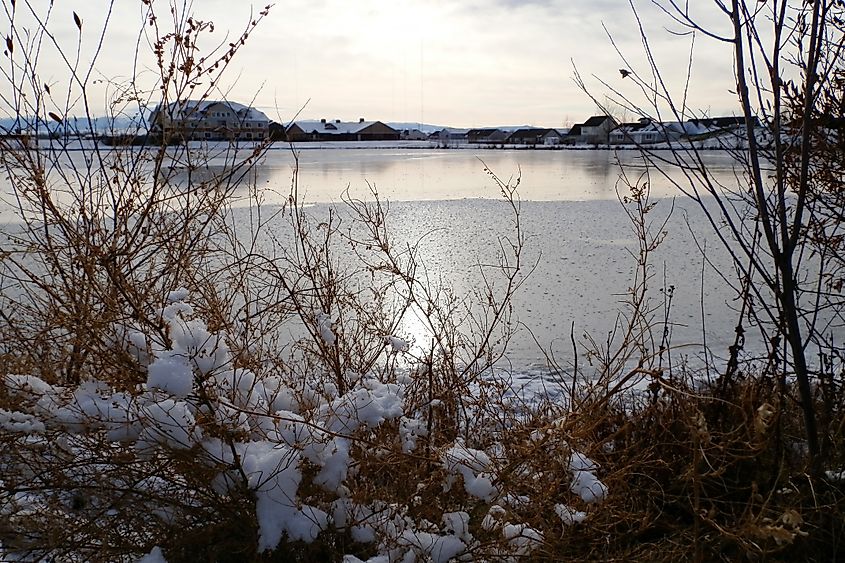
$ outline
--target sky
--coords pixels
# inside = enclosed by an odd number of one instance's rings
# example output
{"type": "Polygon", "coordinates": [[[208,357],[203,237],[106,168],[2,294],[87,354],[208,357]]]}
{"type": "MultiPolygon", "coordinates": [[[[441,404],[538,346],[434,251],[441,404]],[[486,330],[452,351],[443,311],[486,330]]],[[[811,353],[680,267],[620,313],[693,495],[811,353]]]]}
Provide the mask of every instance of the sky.
{"type": "MultiPolygon", "coordinates": [[[[628,0],[279,0],[256,28],[219,83],[219,96],[256,106],[274,120],[309,119],[374,120],[472,127],[503,125],[569,126],[597,113],[597,102],[608,106],[622,118],[635,120],[637,111],[616,105],[613,90],[630,98],[634,105],[648,103],[648,97],[618,69],[634,70],[651,79],[638,24],[628,0]],[[587,93],[574,81],[576,71],[583,77],[587,93]]],[[[88,91],[95,114],[104,110],[134,73],[140,85],[153,90],[156,73],[144,29],[143,4],[138,0],[56,0],[47,26],[55,40],[73,58],[79,33],[72,16],[75,11],[82,20],[81,67],[96,59],[88,91]],[[109,18],[102,49],[96,51],[107,14],[109,18]]],[[[669,88],[680,101],[686,88],[689,108],[710,115],[730,115],[737,112],[731,51],[726,45],[700,35],[695,37],[691,81],[686,85],[692,36],[676,34],[681,28],[646,0],[634,0],[654,55],[669,88]]],[[[265,5],[222,0],[196,0],[186,7],[198,19],[215,22],[215,31],[199,44],[202,49],[233,40],[265,5]]],[[[54,85],[53,92],[67,83],[67,66],[46,48],[39,66],[39,80],[54,85]]],[[[726,21],[709,0],[695,1],[695,16],[714,31],[725,32],[726,21]]],[[[19,5],[15,21],[19,29],[33,25],[19,5]]],[[[170,8],[165,0],[154,0],[162,25],[170,8]]],[[[44,12],[50,0],[30,0],[31,5],[44,12]]]]}

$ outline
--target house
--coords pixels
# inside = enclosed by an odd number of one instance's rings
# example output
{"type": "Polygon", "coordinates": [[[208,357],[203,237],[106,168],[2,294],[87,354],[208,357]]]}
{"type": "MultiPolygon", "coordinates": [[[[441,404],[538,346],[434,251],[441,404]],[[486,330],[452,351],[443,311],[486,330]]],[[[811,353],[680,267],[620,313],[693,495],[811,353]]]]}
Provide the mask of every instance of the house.
{"type": "Polygon", "coordinates": [[[687,135],[686,127],[682,123],[674,122],[657,122],[647,118],[641,118],[638,122],[620,124],[609,133],[609,144],[628,144],[645,145],[679,140],[687,135]]]}
{"type": "MultiPolygon", "coordinates": [[[[743,137],[745,128],[745,118],[740,116],[732,116],[728,117],[704,118],[691,119],[681,124],[688,138],[695,140],[703,139],[725,135],[731,135],[739,137],[743,137]]],[[[752,119],[752,124],[755,128],[761,126],[759,121],[756,117],[752,119]]]]}
{"type": "Polygon", "coordinates": [[[499,144],[504,143],[508,136],[508,132],[504,130],[496,128],[478,128],[476,129],[470,129],[467,133],[467,142],[473,144],[499,144]]]}
{"type": "Polygon", "coordinates": [[[469,142],[468,141],[468,135],[469,129],[445,128],[430,134],[429,140],[435,141],[444,146],[469,142]]]}
{"type": "Polygon", "coordinates": [[[691,119],[686,122],[701,130],[714,132],[716,131],[733,130],[741,127],[745,127],[745,117],[730,116],[732,117],[701,118],[695,119],[691,119]]]}
{"type": "Polygon", "coordinates": [[[542,128],[523,128],[512,132],[506,141],[509,144],[540,145],[547,145],[560,144],[561,137],[556,129],[542,128]]]}
{"type": "Polygon", "coordinates": [[[410,129],[404,129],[400,131],[400,139],[403,140],[417,141],[421,140],[424,141],[428,139],[428,135],[416,128],[410,129]]]}
{"type": "Polygon", "coordinates": [[[581,134],[581,124],[574,124],[568,131],[565,137],[562,138],[562,143],[565,144],[572,145],[577,144],[582,141],[581,134]]]}
{"type": "Polygon", "coordinates": [[[270,121],[264,113],[254,108],[235,102],[224,100],[183,100],[156,107],[149,116],[150,135],[160,136],[169,141],[175,139],[187,141],[207,140],[211,141],[224,140],[263,140],[268,138],[270,121]]]}
{"type": "Polygon", "coordinates": [[[586,122],[580,124],[580,136],[583,142],[594,144],[607,144],[609,140],[609,134],[611,130],[617,126],[617,122],[611,117],[606,115],[591,116],[586,122]]]}
{"type": "Polygon", "coordinates": [[[317,120],[302,120],[291,123],[286,129],[286,137],[289,142],[330,141],[387,141],[400,139],[400,132],[379,121],[368,121],[361,118],[356,122],[346,122],[339,120],[330,121],[325,119],[317,120]]]}
{"type": "MultiPolygon", "coordinates": [[[[619,124],[609,132],[609,144],[645,144],[646,134],[642,131],[651,125],[651,121],[645,117],[636,122],[626,123],[619,124]]],[[[648,142],[655,142],[650,136],[648,142]]],[[[651,131],[649,134],[653,134],[651,131]]]]}

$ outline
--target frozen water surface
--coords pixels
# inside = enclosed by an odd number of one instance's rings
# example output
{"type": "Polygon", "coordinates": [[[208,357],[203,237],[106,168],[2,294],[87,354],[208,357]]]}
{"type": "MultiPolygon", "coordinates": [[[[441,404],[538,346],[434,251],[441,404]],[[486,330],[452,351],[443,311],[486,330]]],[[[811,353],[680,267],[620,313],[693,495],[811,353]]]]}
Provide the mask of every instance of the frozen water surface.
{"type": "MultiPolygon", "coordinates": [[[[635,266],[636,239],[616,193],[627,194],[625,186],[619,183],[621,161],[630,178],[644,173],[637,152],[587,151],[468,150],[378,148],[349,150],[315,149],[298,151],[298,181],[300,196],[318,216],[330,208],[341,209],[344,191],[354,198],[372,199],[371,188],[390,203],[389,217],[397,242],[419,243],[420,258],[433,278],[441,277],[463,295],[480,284],[478,265],[494,263],[500,237],[511,234],[512,217],[486,167],[507,183],[520,178],[521,222],[527,238],[524,264],[537,264],[536,269],[514,299],[515,315],[525,327],[512,343],[509,360],[517,372],[541,372],[545,363],[535,341],[553,351],[564,367],[572,361],[571,328],[580,347],[587,332],[602,343],[612,331],[632,280],[635,266]]],[[[675,286],[670,317],[673,345],[701,344],[706,330],[708,346],[718,355],[726,354],[737,318],[730,305],[735,296],[710,266],[704,269],[702,285],[702,259],[691,233],[708,248],[708,257],[720,271],[731,270],[712,229],[695,203],[684,197],[659,173],[650,174],[651,198],[658,203],[649,216],[658,226],[675,206],[666,227],[667,239],[652,258],[654,278],[650,282],[655,305],[662,306],[661,288],[675,286]]],[[[275,148],[268,152],[249,179],[267,190],[263,204],[272,207],[286,203],[297,161],[289,148],[275,148]]],[[[711,152],[704,155],[709,172],[727,185],[736,185],[735,162],[727,153],[711,152]]],[[[426,337],[412,317],[399,337],[420,341],[426,337]]],[[[249,190],[245,187],[236,192],[234,213],[247,213],[249,190]]],[[[226,165],[223,158],[211,158],[208,173],[226,165]]],[[[700,347],[680,348],[675,354],[699,353],[700,347]]],[[[86,151],[79,151],[68,158],[83,159],[86,151]]],[[[663,320],[663,308],[658,307],[654,318],[663,320]]]]}
{"type": "MultiPolygon", "coordinates": [[[[442,278],[464,296],[480,284],[479,264],[494,264],[500,237],[512,234],[512,216],[484,165],[505,182],[520,179],[521,223],[527,237],[524,264],[538,266],[514,299],[515,317],[525,327],[513,341],[508,358],[517,372],[540,373],[547,364],[535,341],[554,354],[563,367],[572,361],[571,329],[580,348],[587,332],[603,344],[614,327],[633,279],[637,241],[617,194],[625,195],[628,189],[619,182],[621,160],[629,177],[638,178],[644,170],[636,152],[586,151],[416,150],[317,150],[299,152],[299,190],[315,215],[323,215],[329,207],[340,209],[345,189],[354,198],[372,199],[371,186],[389,203],[389,223],[398,243],[419,243],[419,257],[433,279],[442,278]]],[[[673,346],[702,344],[707,332],[707,343],[716,355],[726,355],[737,319],[730,306],[735,296],[711,267],[706,267],[695,243],[707,245],[707,257],[721,271],[730,265],[701,209],[659,173],[651,173],[651,197],[657,204],[648,216],[657,230],[668,215],[666,240],[653,255],[650,286],[655,310],[655,338],[661,339],[665,288],[674,287],[669,320],[673,346]]],[[[255,175],[259,184],[276,189],[278,200],[267,198],[267,204],[282,203],[287,196],[295,163],[291,151],[271,151],[255,175]]],[[[733,158],[723,152],[706,153],[709,171],[726,184],[736,184],[733,158]]],[[[410,317],[401,336],[424,342],[426,333],[410,317]]],[[[687,346],[674,353],[673,360],[700,353],[701,346],[687,346]]]]}

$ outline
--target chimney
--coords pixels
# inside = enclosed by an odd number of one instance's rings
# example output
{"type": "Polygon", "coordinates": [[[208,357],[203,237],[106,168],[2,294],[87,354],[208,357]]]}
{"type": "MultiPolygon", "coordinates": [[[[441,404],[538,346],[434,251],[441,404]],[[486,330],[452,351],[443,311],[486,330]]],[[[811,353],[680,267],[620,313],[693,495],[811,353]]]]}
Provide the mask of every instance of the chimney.
{"type": "Polygon", "coordinates": [[[325,124],[326,123],[326,119],[324,118],[322,118],[321,121],[322,124],[325,124]]]}
{"type": "Polygon", "coordinates": [[[365,119],[362,117],[360,118],[359,119],[359,123],[364,123],[365,119]]]}
{"type": "Polygon", "coordinates": [[[336,124],[340,124],[341,122],[341,120],[340,119],[336,119],[335,122],[336,124]]]}

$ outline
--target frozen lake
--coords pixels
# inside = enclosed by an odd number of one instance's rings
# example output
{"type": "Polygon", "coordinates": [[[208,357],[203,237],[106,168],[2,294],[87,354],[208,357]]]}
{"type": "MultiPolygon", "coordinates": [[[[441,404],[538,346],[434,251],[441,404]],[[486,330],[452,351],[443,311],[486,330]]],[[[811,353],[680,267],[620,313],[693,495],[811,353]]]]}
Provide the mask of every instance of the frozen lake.
{"type": "MultiPolygon", "coordinates": [[[[621,163],[631,178],[642,174],[637,152],[587,151],[472,150],[380,148],[376,149],[306,149],[298,153],[300,195],[317,215],[342,205],[342,195],[347,188],[352,197],[369,198],[371,186],[390,203],[389,221],[399,241],[419,242],[421,259],[432,278],[441,278],[454,287],[458,295],[469,293],[481,283],[478,265],[490,263],[499,247],[499,237],[509,234],[511,217],[495,183],[484,170],[485,165],[505,181],[520,176],[521,222],[528,237],[525,251],[526,263],[538,266],[514,299],[514,314],[523,327],[513,341],[508,358],[516,372],[528,376],[544,372],[544,351],[551,351],[563,367],[574,361],[570,333],[572,329],[581,356],[584,352],[585,333],[604,344],[618,318],[635,269],[636,239],[617,195],[621,163]]],[[[653,278],[650,283],[656,321],[663,321],[663,288],[674,286],[670,319],[674,362],[689,354],[696,364],[704,337],[715,356],[726,356],[737,318],[730,306],[735,296],[712,267],[706,267],[693,239],[708,246],[708,259],[723,271],[730,268],[709,225],[696,205],[657,173],[651,176],[651,197],[657,204],[650,216],[658,226],[674,207],[666,227],[667,238],[652,258],[653,278]]],[[[279,147],[269,151],[253,174],[257,185],[266,189],[265,206],[282,205],[287,199],[296,162],[291,149],[279,147]]],[[[729,184],[736,185],[734,162],[725,152],[704,153],[709,172],[729,184]]],[[[420,342],[426,339],[417,322],[410,317],[401,336],[420,342]]],[[[236,196],[235,207],[247,206],[246,187],[236,196]]],[[[211,159],[210,168],[224,167],[223,159],[211,159]]],[[[655,337],[659,340],[663,325],[655,324],[655,337]]],[[[84,158],[85,151],[70,154],[74,160],[84,158]]]]}
{"type": "MultiPolygon", "coordinates": [[[[537,262],[537,268],[514,299],[515,315],[524,326],[510,348],[509,359],[518,372],[541,373],[547,364],[537,342],[565,366],[574,360],[569,331],[573,330],[581,354],[587,332],[598,342],[605,343],[621,311],[636,265],[631,253],[637,249],[632,227],[616,194],[621,162],[631,177],[643,172],[636,152],[578,151],[429,150],[422,149],[332,150],[310,149],[299,152],[299,188],[316,215],[340,204],[344,189],[355,197],[368,198],[371,185],[390,203],[389,219],[400,240],[420,243],[420,258],[434,278],[440,276],[465,295],[481,283],[478,264],[489,264],[497,251],[499,237],[508,234],[511,218],[494,181],[484,171],[485,164],[502,179],[521,177],[522,225],[528,237],[525,253],[528,265],[537,262]]],[[[730,305],[735,296],[711,266],[705,268],[691,232],[708,250],[708,259],[722,270],[730,267],[709,225],[694,202],[680,195],[668,180],[655,173],[651,179],[651,195],[657,204],[650,216],[658,226],[669,213],[666,242],[653,254],[651,287],[656,321],[663,321],[663,287],[675,286],[670,315],[674,362],[689,354],[696,365],[706,331],[707,344],[716,356],[726,356],[737,318],[730,305]]],[[[295,162],[289,150],[273,150],[255,173],[258,184],[278,190],[279,204],[287,197],[295,162]]],[[[735,183],[735,162],[722,151],[704,154],[710,172],[725,182],[735,183]]],[[[425,341],[414,320],[409,319],[404,336],[425,341]]],[[[659,341],[663,325],[655,326],[655,336],[659,341]]]]}
{"type": "MultiPolygon", "coordinates": [[[[368,183],[376,187],[381,196],[392,201],[422,201],[489,198],[497,198],[500,192],[484,171],[485,164],[504,181],[521,175],[520,195],[524,201],[571,201],[616,200],[616,185],[620,172],[620,161],[634,177],[643,171],[637,151],[576,150],[392,149],[331,149],[305,148],[298,151],[299,183],[307,200],[313,202],[337,202],[347,185],[353,196],[367,197],[368,183]]],[[[274,146],[257,170],[258,179],[263,185],[278,186],[286,196],[295,162],[291,149],[274,146]]],[[[703,155],[709,170],[719,178],[734,182],[734,161],[727,153],[720,151],[704,151],[703,155]]],[[[654,198],[675,197],[678,190],[659,174],[653,174],[651,192],[654,198]]],[[[222,166],[223,162],[212,159],[211,166],[222,166]]],[[[673,176],[680,179],[682,175],[676,172],[673,176]]]]}

